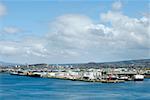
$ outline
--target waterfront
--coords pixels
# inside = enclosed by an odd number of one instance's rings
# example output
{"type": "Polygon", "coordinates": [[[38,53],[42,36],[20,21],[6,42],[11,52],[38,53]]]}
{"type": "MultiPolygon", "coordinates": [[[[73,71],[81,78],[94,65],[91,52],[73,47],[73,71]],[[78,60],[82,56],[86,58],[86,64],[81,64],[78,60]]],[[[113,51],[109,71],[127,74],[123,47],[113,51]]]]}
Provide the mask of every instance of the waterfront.
{"type": "Polygon", "coordinates": [[[32,100],[101,100],[99,99],[106,100],[148,100],[150,97],[150,86],[149,88],[150,83],[150,79],[146,79],[143,81],[138,82],[130,81],[123,83],[114,83],[110,84],[102,83],[94,83],[78,81],[62,80],[57,79],[41,78],[36,78],[24,76],[17,76],[6,74],[0,74],[0,94],[1,100],[27,100],[25,99],[32,100]]]}

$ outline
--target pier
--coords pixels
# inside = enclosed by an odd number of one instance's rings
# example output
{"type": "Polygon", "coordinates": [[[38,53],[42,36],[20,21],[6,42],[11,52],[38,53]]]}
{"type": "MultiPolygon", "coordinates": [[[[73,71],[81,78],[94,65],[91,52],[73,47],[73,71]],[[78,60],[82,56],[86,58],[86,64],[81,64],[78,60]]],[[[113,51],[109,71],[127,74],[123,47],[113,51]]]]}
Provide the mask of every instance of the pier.
{"type": "Polygon", "coordinates": [[[140,75],[143,76],[143,78],[139,80],[144,80],[144,77],[146,78],[147,78],[148,73],[145,74],[144,71],[132,69],[133,70],[127,71],[130,69],[125,69],[127,70],[120,68],[116,69],[112,68],[106,69],[107,68],[100,69],[96,69],[92,68],[90,69],[73,69],[53,70],[49,71],[37,70],[22,70],[18,69],[12,70],[9,72],[11,75],[17,75],[33,77],[49,78],[53,78],[67,80],[78,81],[93,82],[110,83],[118,83],[128,81],[132,81],[136,80],[134,76],[136,75],[140,75]],[[142,73],[139,73],[140,72],[142,73]]]}
{"type": "MultiPolygon", "coordinates": [[[[126,64],[122,63],[117,64],[111,63],[106,64],[104,63],[96,63],[78,64],[41,64],[23,65],[17,65],[10,67],[8,67],[0,66],[0,72],[3,73],[7,73],[13,75],[23,76],[34,77],[49,78],[53,78],[67,80],[77,81],[92,82],[111,83],[117,83],[129,81],[135,81],[139,80],[141,81],[145,79],[143,78],[150,78],[150,64],[146,59],[147,63],[143,63],[133,64],[133,60],[131,64],[126,64]]],[[[142,62],[144,62],[143,59],[142,62]]]]}

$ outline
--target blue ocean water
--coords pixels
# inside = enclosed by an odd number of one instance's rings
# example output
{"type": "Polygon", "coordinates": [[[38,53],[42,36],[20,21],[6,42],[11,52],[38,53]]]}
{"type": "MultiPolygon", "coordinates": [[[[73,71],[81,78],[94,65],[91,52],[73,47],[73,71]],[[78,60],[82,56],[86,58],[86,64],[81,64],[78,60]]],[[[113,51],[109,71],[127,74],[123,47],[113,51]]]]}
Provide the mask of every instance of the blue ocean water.
{"type": "Polygon", "coordinates": [[[18,76],[6,74],[0,74],[0,100],[150,100],[150,79],[145,79],[144,81],[140,82],[136,82],[132,81],[123,83],[94,83],[77,81],[63,80],[56,79],[42,78],[36,78],[24,76],[18,76]]]}

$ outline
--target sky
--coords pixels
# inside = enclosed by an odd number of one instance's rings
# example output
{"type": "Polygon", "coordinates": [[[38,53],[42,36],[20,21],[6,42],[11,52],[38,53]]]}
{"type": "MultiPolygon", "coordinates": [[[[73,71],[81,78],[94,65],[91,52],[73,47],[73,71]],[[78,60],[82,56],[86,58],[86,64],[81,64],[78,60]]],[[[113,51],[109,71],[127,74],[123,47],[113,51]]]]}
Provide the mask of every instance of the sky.
{"type": "Polygon", "coordinates": [[[150,59],[150,4],[149,0],[1,0],[0,3],[0,61],[10,62],[17,63],[48,63],[52,64],[69,63],[97,62],[103,62],[116,61],[138,59],[150,59]]]}

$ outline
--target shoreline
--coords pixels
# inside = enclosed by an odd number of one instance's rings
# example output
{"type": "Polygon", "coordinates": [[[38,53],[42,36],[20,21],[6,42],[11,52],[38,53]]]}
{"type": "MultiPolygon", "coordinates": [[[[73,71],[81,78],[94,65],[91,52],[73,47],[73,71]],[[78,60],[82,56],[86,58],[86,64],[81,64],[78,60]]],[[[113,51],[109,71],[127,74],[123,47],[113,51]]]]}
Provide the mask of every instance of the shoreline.
{"type": "MultiPolygon", "coordinates": [[[[108,80],[104,79],[100,80],[93,80],[79,79],[70,79],[66,78],[54,77],[35,77],[27,75],[22,75],[16,74],[18,75],[13,75],[9,73],[4,72],[0,72],[0,74],[6,74],[14,76],[19,76],[17,77],[21,76],[25,77],[23,76],[27,77],[38,78],[42,78],[53,79],[64,80],[77,81],[85,82],[96,83],[124,83],[130,81],[137,82],[133,80],[134,79],[130,80],[117,80],[119,79],[113,80],[108,80]]],[[[149,77],[147,78],[147,77],[142,80],[143,82],[145,79],[150,79],[149,77]]]]}
{"type": "MultiPolygon", "coordinates": [[[[39,76],[39,77],[36,76],[36,77],[29,75],[23,75],[15,74],[16,77],[17,76],[23,76],[36,78],[43,78],[56,79],[64,80],[77,81],[87,82],[98,83],[123,83],[129,81],[135,81],[133,79],[127,80],[118,80],[120,79],[110,80],[106,79],[96,80],[92,79],[94,80],[82,79],[71,79],[60,77],[43,77],[39,76]]],[[[5,74],[14,75],[14,74],[7,73],[3,72],[0,73],[1,74],[5,74]]],[[[150,78],[144,78],[146,79],[150,79],[150,78]]]]}

